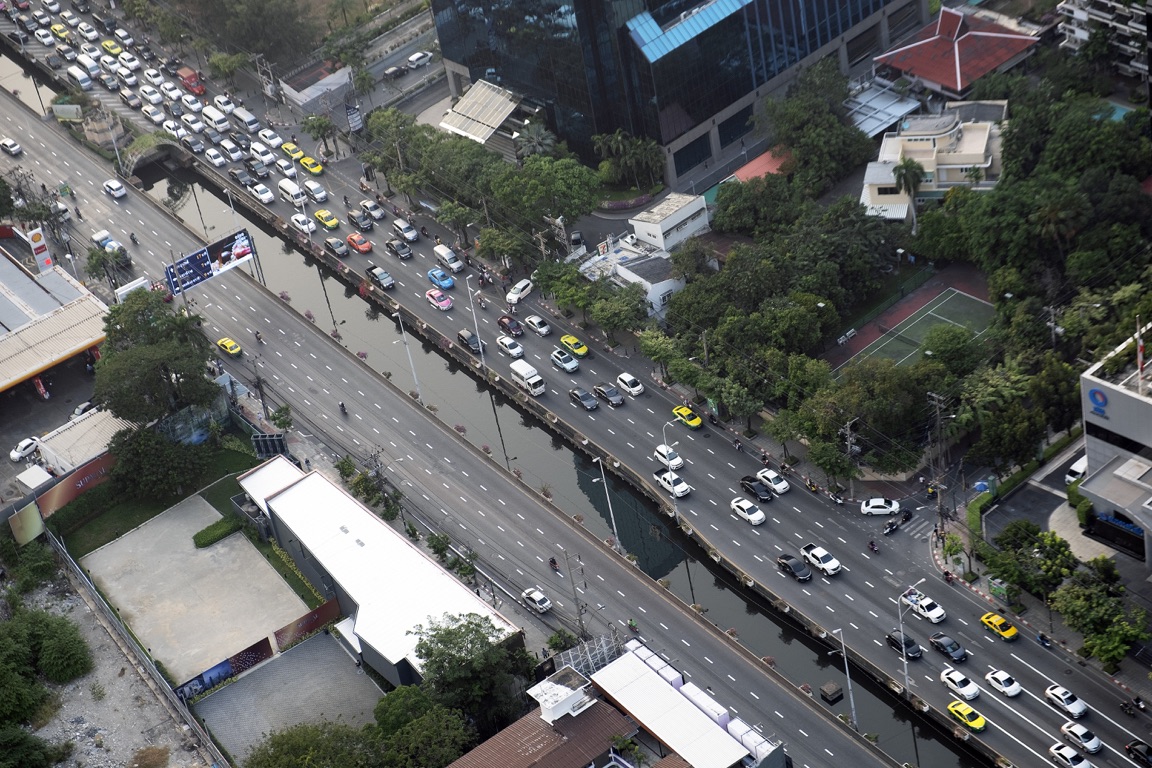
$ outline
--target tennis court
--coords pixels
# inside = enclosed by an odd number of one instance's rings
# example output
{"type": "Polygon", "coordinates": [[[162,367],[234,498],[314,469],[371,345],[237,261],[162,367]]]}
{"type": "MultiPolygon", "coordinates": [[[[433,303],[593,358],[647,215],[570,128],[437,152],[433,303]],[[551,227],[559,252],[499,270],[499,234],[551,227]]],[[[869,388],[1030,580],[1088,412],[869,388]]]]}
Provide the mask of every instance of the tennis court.
{"type": "Polygon", "coordinates": [[[859,362],[872,357],[894,360],[897,365],[913,364],[923,356],[922,342],[931,328],[940,325],[953,325],[968,328],[979,338],[985,334],[993,318],[994,310],[993,305],[949,286],[928,303],[891,328],[881,322],[877,324],[879,335],[875,340],[845,363],[859,362]]]}

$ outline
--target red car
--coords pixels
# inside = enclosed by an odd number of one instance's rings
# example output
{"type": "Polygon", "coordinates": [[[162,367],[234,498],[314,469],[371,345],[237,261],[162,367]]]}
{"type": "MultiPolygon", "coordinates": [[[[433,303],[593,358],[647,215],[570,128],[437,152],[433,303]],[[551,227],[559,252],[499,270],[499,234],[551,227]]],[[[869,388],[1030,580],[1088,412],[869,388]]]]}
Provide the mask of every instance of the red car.
{"type": "Polygon", "coordinates": [[[347,238],[347,242],[348,246],[357,252],[363,254],[371,252],[372,248],[372,243],[360,233],[352,233],[347,238]]]}

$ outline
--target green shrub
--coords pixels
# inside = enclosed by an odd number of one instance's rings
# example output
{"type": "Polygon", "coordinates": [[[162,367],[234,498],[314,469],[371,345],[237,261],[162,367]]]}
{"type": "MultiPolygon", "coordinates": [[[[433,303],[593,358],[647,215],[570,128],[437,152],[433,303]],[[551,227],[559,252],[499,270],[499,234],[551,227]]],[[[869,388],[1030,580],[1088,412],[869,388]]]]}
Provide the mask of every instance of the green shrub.
{"type": "Polygon", "coordinates": [[[93,668],[93,661],[87,644],[76,625],[66,618],[51,615],[44,612],[37,611],[30,614],[34,624],[34,632],[38,641],[38,651],[37,666],[40,671],[50,682],[62,684],[88,673],[93,668]]]}
{"type": "Polygon", "coordinates": [[[117,502],[111,483],[106,482],[92,489],[54,513],[47,521],[47,525],[52,532],[58,536],[67,536],[110,508],[117,502]]]}
{"type": "Polygon", "coordinates": [[[1094,511],[1092,503],[1090,500],[1082,497],[1080,502],[1076,506],[1077,517],[1081,526],[1087,526],[1094,515],[1094,511]]]}
{"type": "Polygon", "coordinates": [[[233,515],[229,515],[220,519],[194,534],[193,540],[196,548],[206,548],[220,541],[238,531],[242,528],[243,524],[239,518],[233,515]]]}
{"type": "Polygon", "coordinates": [[[28,544],[20,550],[16,567],[13,574],[17,590],[21,593],[26,593],[53,577],[57,569],[51,548],[46,545],[35,541],[28,544]]]}

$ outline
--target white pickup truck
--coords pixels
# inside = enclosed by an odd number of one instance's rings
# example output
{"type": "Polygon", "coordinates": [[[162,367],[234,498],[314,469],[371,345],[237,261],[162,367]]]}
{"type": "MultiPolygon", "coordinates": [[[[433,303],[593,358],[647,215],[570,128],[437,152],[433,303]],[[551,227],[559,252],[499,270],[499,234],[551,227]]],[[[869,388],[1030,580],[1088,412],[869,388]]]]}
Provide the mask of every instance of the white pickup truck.
{"type": "Polygon", "coordinates": [[[802,554],[805,560],[813,567],[821,572],[826,576],[830,576],[840,572],[842,567],[840,562],[825,549],[815,544],[810,543],[805,545],[801,548],[802,554]]]}
{"type": "Polygon", "coordinates": [[[901,602],[910,607],[912,611],[933,623],[939,623],[947,617],[945,610],[926,595],[915,589],[910,589],[901,596],[901,602]]]}
{"type": "Polygon", "coordinates": [[[660,485],[662,487],[676,498],[680,498],[688,495],[692,489],[681,477],[674,472],[670,471],[654,472],[654,477],[660,485]]]}

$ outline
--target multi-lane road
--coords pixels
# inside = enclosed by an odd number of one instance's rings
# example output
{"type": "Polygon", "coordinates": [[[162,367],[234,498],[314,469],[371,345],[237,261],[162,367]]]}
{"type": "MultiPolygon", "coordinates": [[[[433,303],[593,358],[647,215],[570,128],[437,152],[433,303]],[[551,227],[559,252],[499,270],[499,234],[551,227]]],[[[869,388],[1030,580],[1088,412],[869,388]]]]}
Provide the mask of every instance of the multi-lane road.
{"type": "MultiPolygon", "coordinates": [[[[910,634],[925,647],[925,657],[908,665],[912,692],[942,710],[953,698],[939,682],[943,658],[927,645],[932,631],[947,631],[972,654],[963,667],[977,683],[990,668],[1008,669],[1024,685],[1025,693],[1011,700],[1000,699],[987,689],[972,703],[991,723],[981,738],[1019,765],[1045,759],[1064,719],[1042,700],[1043,688],[1056,681],[1082,696],[1094,710],[1084,722],[1106,741],[1105,751],[1092,759],[1099,764],[1126,764],[1119,751],[1127,740],[1145,735],[1131,720],[1117,718],[1120,696],[1109,686],[1026,637],[1012,645],[997,641],[980,628],[978,618],[990,608],[982,599],[940,580],[930,558],[930,521],[920,515],[890,539],[879,536],[881,521],[808,493],[793,477],[793,489],[765,506],[766,524],[754,528],[728,511],[730,499],[740,496],[739,477],[759,469],[758,457],[735,451],[728,436],[707,426],[695,433],[670,422],[675,402],[655,387],[642,399],[629,398],[623,407],[585,412],[568,401],[567,389],[613,380],[629,363],[597,350],[574,375],[554,369],[547,358],[560,334],[579,330],[541,311],[533,294],[520,307],[518,318],[542,313],[555,328],[552,337],[522,336],[526,357],[549,381],[545,402],[562,418],[643,474],[658,467],[651,450],[667,436],[688,463],[680,472],[695,490],[677,503],[678,513],[745,572],[830,628],[842,626],[853,649],[900,681],[904,672],[898,656],[884,644],[884,635],[897,624],[897,597],[908,585],[928,577],[922,587],[950,613],[947,621],[932,627],[910,615],[903,618],[910,634]],[[794,553],[808,541],[827,547],[845,566],[841,574],[797,584],[775,568],[777,554],[794,553]],[[873,537],[882,543],[879,555],[870,554],[865,545],[873,537]]],[[[810,711],[788,705],[792,693],[781,691],[744,661],[609,558],[603,558],[490,469],[486,462],[463,450],[408,401],[388,395],[376,378],[299,317],[285,313],[281,303],[235,274],[199,289],[199,306],[214,334],[246,338],[261,328],[270,342],[259,350],[261,374],[275,381],[297,412],[348,448],[383,445],[401,482],[442,513],[459,538],[524,578],[519,586],[546,585],[559,613],[571,620],[576,610],[545,564],[550,552],[577,551],[583,555],[589,589],[581,596],[598,620],[618,626],[629,616],[640,616],[646,636],[679,649],[668,656],[706,665],[687,674],[708,680],[720,699],[755,722],[776,723],[795,756],[796,735],[830,730],[819,718],[793,724],[786,722],[810,711]],[[342,418],[334,405],[346,401],[352,413],[342,418]]],[[[17,161],[47,180],[65,177],[78,189],[88,226],[74,222],[75,236],[86,240],[90,228],[108,227],[123,242],[135,231],[143,241],[134,254],[141,270],[160,275],[168,250],[187,251],[193,243],[163,212],[133,193],[116,202],[100,193],[108,169],[81,154],[59,132],[13,106],[0,120],[0,132],[20,140],[28,152],[17,161]]],[[[489,367],[506,372],[509,360],[495,352],[496,322],[503,297],[488,289],[489,308],[473,318],[461,288],[454,289],[455,309],[437,312],[424,301],[432,244],[420,241],[412,261],[393,261],[383,252],[380,232],[371,262],[384,265],[397,280],[393,296],[448,336],[477,324],[488,345],[489,367]]],[[[829,755],[814,748],[809,765],[825,764],[829,755]]],[[[360,271],[366,264],[352,257],[349,264],[360,271]]],[[[646,381],[647,368],[630,372],[646,381]]],[[[835,752],[853,749],[847,740],[835,752]]]]}

